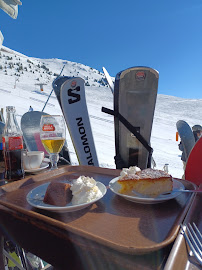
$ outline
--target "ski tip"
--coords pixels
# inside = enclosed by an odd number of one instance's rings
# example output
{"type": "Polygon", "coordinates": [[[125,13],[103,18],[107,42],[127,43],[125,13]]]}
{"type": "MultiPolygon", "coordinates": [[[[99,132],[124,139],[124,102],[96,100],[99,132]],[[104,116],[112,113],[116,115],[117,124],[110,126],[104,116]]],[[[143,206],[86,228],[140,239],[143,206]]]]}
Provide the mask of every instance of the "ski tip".
{"type": "Polygon", "coordinates": [[[109,74],[105,68],[106,67],[102,67],[103,71],[109,86],[112,92],[113,95],[114,92],[114,84],[109,74]]]}

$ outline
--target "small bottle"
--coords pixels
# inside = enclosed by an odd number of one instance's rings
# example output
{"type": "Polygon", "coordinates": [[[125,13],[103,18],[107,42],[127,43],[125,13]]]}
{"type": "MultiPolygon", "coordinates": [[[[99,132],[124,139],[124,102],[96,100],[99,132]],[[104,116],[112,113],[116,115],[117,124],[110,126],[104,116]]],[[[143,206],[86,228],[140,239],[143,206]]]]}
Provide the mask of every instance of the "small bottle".
{"type": "Polygon", "coordinates": [[[16,112],[15,107],[11,106],[7,106],[9,107],[6,107],[7,117],[6,122],[3,133],[2,139],[3,145],[3,149],[5,165],[5,179],[10,180],[18,180],[24,178],[24,171],[22,162],[23,140],[22,132],[21,131],[16,119],[15,110],[16,112]]]}

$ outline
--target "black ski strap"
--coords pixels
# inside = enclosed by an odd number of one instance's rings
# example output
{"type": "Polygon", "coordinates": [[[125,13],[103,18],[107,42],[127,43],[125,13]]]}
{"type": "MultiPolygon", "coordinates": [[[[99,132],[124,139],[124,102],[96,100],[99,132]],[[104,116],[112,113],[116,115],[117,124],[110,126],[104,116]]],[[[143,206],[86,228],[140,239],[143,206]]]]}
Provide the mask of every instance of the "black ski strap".
{"type": "Polygon", "coordinates": [[[107,108],[103,107],[102,108],[102,112],[112,115],[113,115],[118,118],[125,127],[136,136],[136,137],[148,151],[149,153],[149,161],[151,157],[153,152],[153,148],[149,145],[142,135],[137,131],[135,127],[128,122],[117,110],[117,112],[107,108]]]}

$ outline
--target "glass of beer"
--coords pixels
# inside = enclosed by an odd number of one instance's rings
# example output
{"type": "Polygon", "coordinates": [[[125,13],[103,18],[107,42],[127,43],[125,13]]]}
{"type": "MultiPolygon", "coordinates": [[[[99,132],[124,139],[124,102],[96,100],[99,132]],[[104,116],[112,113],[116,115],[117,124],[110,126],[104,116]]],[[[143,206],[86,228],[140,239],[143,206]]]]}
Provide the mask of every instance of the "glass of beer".
{"type": "Polygon", "coordinates": [[[40,138],[43,145],[45,149],[49,154],[49,156],[51,163],[51,170],[56,169],[57,169],[57,164],[59,157],[59,152],[61,151],[65,141],[66,135],[66,131],[65,122],[63,116],[59,115],[43,115],[42,117],[41,115],[40,128],[40,138]]]}

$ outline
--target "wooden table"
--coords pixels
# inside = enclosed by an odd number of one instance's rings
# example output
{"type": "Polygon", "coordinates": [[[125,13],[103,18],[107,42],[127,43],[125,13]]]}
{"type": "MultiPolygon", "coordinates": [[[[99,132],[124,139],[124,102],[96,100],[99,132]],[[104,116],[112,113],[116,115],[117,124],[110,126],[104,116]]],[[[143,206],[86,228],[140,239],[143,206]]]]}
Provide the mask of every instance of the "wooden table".
{"type": "MultiPolygon", "coordinates": [[[[67,218],[65,225],[67,226],[60,226],[61,222],[61,216],[57,217],[60,222],[59,226],[54,226],[55,219],[49,223],[46,222],[48,218],[52,218],[53,216],[48,216],[40,211],[27,207],[26,213],[0,205],[0,230],[1,234],[12,239],[20,246],[41,258],[55,267],[55,269],[77,269],[81,270],[90,269],[100,270],[107,269],[121,269],[129,270],[136,269],[163,269],[164,266],[173,244],[172,242],[161,248],[155,251],[148,252],[147,254],[128,254],[114,248],[99,239],[93,240],[93,238],[77,233],[80,219],[82,224],[86,224],[85,217],[89,217],[85,214],[71,217],[71,222],[67,218]],[[74,223],[76,219],[75,227],[68,226],[74,223]],[[41,218],[42,216],[46,219],[41,218]]],[[[40,174],[40,176],[27,176],[23,181],[31,182],[34,178],[37,181],[44,179],[44,175],[50,175],[50,172],[40,174]]],[[[126,221],[125,231],[133,229],[126,226],[131,224],[131,220],[129,217],[126,221]]],[[[112,175],[118,175],[118,170],[113,170],[112,175]]],[[[105,204],[111,195],[108,191],[108,196],[104,202],[105,204]]],[[[118,229],[117,224],[114,224],[114,232],[118,229]]],[[[109,234],[111,238],[113,235],[113,229],[109,234]]],[[[64,173],[68,166],[65,166],[64,173]]],[[[187,210],[188,206],[182,209],[187,210]]],[[[112,216],[112,214],[109,218],[109,223],[112,216]]],[[[118,215],[115,211],[113,215],[118,215]]],[[[102,172],[102,168],[98,170],[102,172]]],[[[124,218],[123,214],[120,218],[124,218]]],[[[4,204],[7,204],[6,199],[4,204]]]]}

